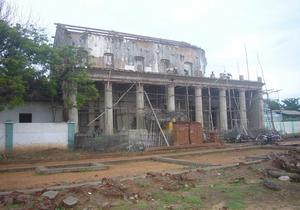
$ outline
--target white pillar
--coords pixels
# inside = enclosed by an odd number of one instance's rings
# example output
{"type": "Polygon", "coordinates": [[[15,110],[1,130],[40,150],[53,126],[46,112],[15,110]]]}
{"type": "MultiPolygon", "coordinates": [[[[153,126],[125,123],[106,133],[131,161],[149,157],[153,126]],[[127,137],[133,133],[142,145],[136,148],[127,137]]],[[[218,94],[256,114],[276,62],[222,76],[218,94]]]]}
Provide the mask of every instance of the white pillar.
{"type": "Polygon", "coordinates": [[[105,126],[105,134],[108,135],[112,135],[113,133],[113,108],[112,89],[112,83],[108,82],[106,82],[105,85],[105,126]]]}
{"type": "Polygon", "coordinates": [[[67,120],[75,123],[75,131],[78,132],[78,117],[77,98],[77,86],[75,83],[67,82],[63,82],[62,86],[63,92],[63,94],[64,106],[67,112],[67,120]]]}
{"type": "Polygon", "coordinates": [[[175,110],[175,86],[173,85],[169,85],[167,89],[167,111],[170,112],[174,112],[175,110]]]}
{"type": "Polygon", "coordinates": [[[220,129],[221,131],[225,131],[228,130],[227,116],[227,112],[226,95],[226,91],[223,87],[222,89],[219,89],[219,102],[220,118],[220,129]]]}
{"type": "Polygon", "coordinates": [[[144,110],[144,88],[142,84],[137,84],[136,87],[136,127],[137,129],[141,129],[145,128],[145,124],[144,117],[145,117],[144,110]]]}
{"type": "Polygon", "coordinates": [[[258,124],[258,128],[260,128],[260,129],[264,128],[264,107],[263,96],[262,89],[260,89],[259,91],[258,89],[257,98],[257,110],[258,124]]]}
{"type": "Polygon", "coordinates": [[[79,131],[78,130],[78,115],[77,102],[76,98],[77,94],[77,90],[75,91],[74,92],[70,94],[70,101],[72,105],[73,106],[69,109],[68,113],[69,117],[69,121],[74,122],[75,124],[75,132],[79,131]]]}
{"type": "Polygon", "coordinates": [[[196,122],[200,122],[202,125],[203,127],[203,115],[202,98],[202,88],[198,86],[196,87],[195,88],[195,118],[196,122]]]}
{"type": "Polygon", "coordinates": [[[242,128],[247,129],[247,119],[246,102],[245,91],[244,89],[240,89],[239,92],[239,101],[240,107],[239,111],[240,117],[240,124],[242,128]]]}

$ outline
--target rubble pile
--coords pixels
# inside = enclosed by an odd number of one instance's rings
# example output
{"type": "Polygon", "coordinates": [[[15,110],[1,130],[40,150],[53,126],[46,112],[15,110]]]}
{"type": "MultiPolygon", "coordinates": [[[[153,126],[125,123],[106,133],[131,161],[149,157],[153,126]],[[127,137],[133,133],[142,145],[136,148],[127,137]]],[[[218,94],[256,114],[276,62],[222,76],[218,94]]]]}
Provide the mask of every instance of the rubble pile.
{"type": "Polygon", "coordinates": [[[274,178],[278,178],[280,180],[284,180],[288,181],[289,180],[293,182],[300,182],[300,149],[291,149],[284,155],[272,154],[271,157],[272,161],[273,159],[273,163],[276,168],[268,170],[267,173],[270,176],[274,178]]]}
{"type": "Polygon", "coordinates": [[[180,174],[176,174],[164,173],[166,174],[160,173],[156,173],[148,172],[146,177],[152,179],[155,183],[159,183],[160,184],[162,189],[169,191],[175,191],[179,189],[183,186],[193,186],[195,181],[199,181],[200,173],[203,173],[200,171],[196,171],[194,172],[185,172],[180,174]]]}
{"type": "Polygon", "coordinates": [[[300,174],[300,150],[299,148],[297,149],[293,149],[289,150],[287,154],[282,156],[281,156],[274,154],[272,156],[273,162],[276,167],[284,170],[291,173],[296,173],[300,174]]]}

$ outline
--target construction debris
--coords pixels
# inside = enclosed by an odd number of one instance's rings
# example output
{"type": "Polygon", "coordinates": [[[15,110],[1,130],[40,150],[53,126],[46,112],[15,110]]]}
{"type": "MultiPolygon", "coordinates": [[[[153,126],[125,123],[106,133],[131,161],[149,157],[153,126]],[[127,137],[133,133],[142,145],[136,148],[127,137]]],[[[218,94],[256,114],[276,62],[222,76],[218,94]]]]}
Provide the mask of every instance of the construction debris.
{"type": "Polygon", "coordinates": [[[63,205],[68,208],[74,207],[78,202],[79,201],[76,197],[72,196],[69,196],[63,200],[63,205]]]}
{"type": "Polygon", "coordinates": [[[281,156],[274,154],[272,156],[274,165],[279,168],[292,173],[296,173],[300,174],[300,149],[290,149],[287,154],[283,156],[281,156]]]}
{"type": "Polygon", "coordinates": [[[54,199],[55,199],[59,192],[57,191],[47,191],[45,192],[40,196],[53,200],[54,199]]]}
{"type": "Polygon", "coordinates": [[[266,188],[276,191],[282,190],[281,189],[277,184],[272,181],[268,179],[264,179],[263,182],[263,184],[266,188]]]}

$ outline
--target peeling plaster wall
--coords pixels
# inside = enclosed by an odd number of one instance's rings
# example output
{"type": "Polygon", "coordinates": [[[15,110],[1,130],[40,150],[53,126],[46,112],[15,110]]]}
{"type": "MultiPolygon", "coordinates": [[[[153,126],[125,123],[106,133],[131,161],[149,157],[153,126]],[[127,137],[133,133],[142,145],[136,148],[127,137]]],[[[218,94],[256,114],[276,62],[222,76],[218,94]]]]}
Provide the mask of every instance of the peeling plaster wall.
{"type": "Polygon", "coordinates": [[[90,63],[92,67],[99,68],[107,68],[104,57],[106,53],[113,54],[113,68],[120,70],[124,70],[137,71],[137,57],[142,58],[143,60],[143,71],[158,73],[174,73],[174,68],[178,75],[185,75],[184,68],[185,70],[185,63],[191,64],[191,69],[190,76],[201,76],[205,74],[206,61],[205,52],[203,49],[193,46],[189,47],[177,41],[178,45],[161,42],[160,43],[149,40],[144,40],[132,39],[117,35],[113,36],[109,36],[88,32],[80,32],[68,31],[64,28],[58,27],[56,32],[55,41],[55,45],[71,45],[83,47],[89,51],[90,57],[90,63]],[[169,60],[169,65],[167,69],[162,66],[162,60],[169,60]]]}

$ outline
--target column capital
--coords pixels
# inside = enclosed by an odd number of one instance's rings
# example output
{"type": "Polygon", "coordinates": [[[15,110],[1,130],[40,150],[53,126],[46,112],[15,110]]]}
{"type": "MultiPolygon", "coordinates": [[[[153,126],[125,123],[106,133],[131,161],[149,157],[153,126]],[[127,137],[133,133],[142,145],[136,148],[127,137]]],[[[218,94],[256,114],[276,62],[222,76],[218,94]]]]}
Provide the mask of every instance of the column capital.
{"type": "Polygon", "coordinates": [[[239,88],[238,91],[241,92],[246,92],[246,89],[244,88],[239,88]]]}
{"type": "Polygon", "coordinates": [[[169,88],[170,87],[174,87],[175,89],[176,85],[173,83],[165,85],[169,88]]]}

